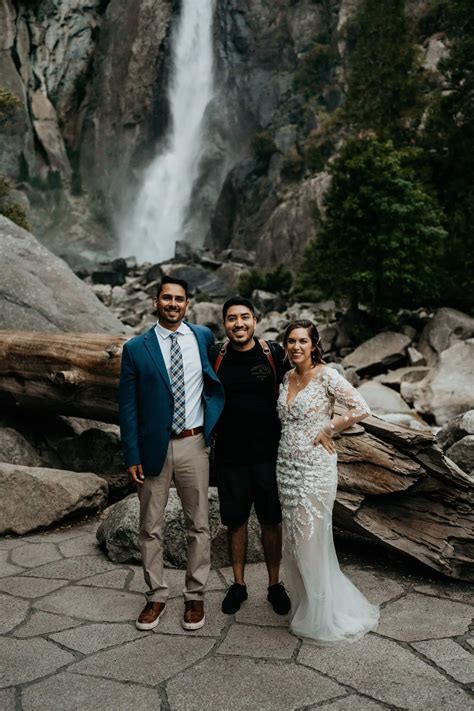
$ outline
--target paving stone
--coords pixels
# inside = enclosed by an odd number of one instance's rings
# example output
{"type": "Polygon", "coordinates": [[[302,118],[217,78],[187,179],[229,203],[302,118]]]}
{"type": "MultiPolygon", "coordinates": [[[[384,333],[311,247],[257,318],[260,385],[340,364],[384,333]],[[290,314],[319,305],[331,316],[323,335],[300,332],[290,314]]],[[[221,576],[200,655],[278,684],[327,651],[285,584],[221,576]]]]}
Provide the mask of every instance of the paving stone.
{"type": "Polygon", "coordinates": [[[84,535],[75,537],[58,544],[58,547],[63,555],[67,558],[71,557],[87,555],[103,555],[103,554],[93,534],[88,532],[84,535]]]}
{"type": "Polygon", "coordinates": [[[447,581],[444,583],[438,583],[418,585],[414,588],[418,592],[438,596],[474,605],[474,596],[472,584],[463,583],[458,581],[447,581]]]}
{"type": "Polygon", "coordinates": [[[329,709],[332,711],[378,711],[385,708],[385,707],[373,701],[361,696],[349,695],[324,705],[324,709],[329,709]]]}
{"type": "Polygon", "coordinates": [[[24,570],[24,568],[9,563],[5,561],[0,561],[0,578],[12,576],[22,573],[24,570]]]}
{"type": "Polygon", "coordinates": [[[371,603],[379,605],[403,594],[404,590],[403,586],[398,582],[390,578],[374,572],[358,568],[354,565],[343,566],[343,572],[353,583],[367,598],[371,603]]]}
{"type": "Polygon", "coordinates": [[[78,618],[99,622],[117,622],[134,620],[142,607],[140,596],[124,591],[86,587],[77,585],[65,588],[49,595],[34,603],[34,607],[44,611],[68,615],[78,618]]]}
{"type": "Polygon", "coordinates": [[[8,595],[0,594],[0,634],[5,634],[21,623],[25,618],[29,609],[29,603],[23,600],[17,599],[8,595]]]}
{"type": "Polygon", "coordinates": [[[221,608],[222,592],[206,593],[205,604],[206,622],[203,628],[193,631],[184,631],[181,625],[184,609],[184,601],[180,598],[176,598],[168,601],[162,617],[156,630],[157,633],[176,634],[182,634],[186,636],[220,636],[222,630],[229,622],[228,616],[222,613],[221,608]]]}
{"type": "MultiPolygon", "coordinates": [[[[256,563],[254,564],[247,564],[245,568],[245,580],[248,589],[249,595],[255,591],[266,591],[268,584],[268,576],[266,571],[266,567],[264,563],[256,563]]],[[[234,581],[233,571],[231,567],[225,567],[220,569],[221,574],[223,575],[228,585],[232,584],[234,581]]]]}
{"type": "Polygon", "coordinates": [[[53,614],[45,612],[37,612],[35,611],[28,620],[15,631],[14,635],[19,638],[26,638],[33,637],[63,630],[83,624],[82,622],[66,616],[53,614]]]}
{"type": "Polygon", "coordinates": [[[15,689],[4,689],[0,691],[0,708],[4,711],[15,711],[16,707],[15,696],[15,689]]]}
{"type": "Polygon", "coordinates": [[[0,579],[0,590],[15,596],[26,598],[34,598],[41,597],[67,584],[70,581],[64,580],[35,578],[20,576],[0,579]]]}
{"type": "Polygon", "coordinates": [[[345,691],[340,685],[305,668],[294,665],[290,667],[262,660],[210,657],[175,677],[167,685],[167,695],[171,711],[220,711],[227,709],[234,711],[273,711],[306,707],[340,695],[345,691]]]}
{"type": "Polygon", "coordinates": [[[99,680],[67,672],[63,672],[38,683],[32,685],[23,691],[22,700],[23,711],[50,711],[58,706],[59,698],[61,711],[97,711],[97,709],[113,709],[113,711],[126,711],[146,709],[157,711],[161,708],[161,702],[157,690],[146,688],[133,684],[122,684],[115,681],[99,680]]]}
{"type": "Polygon", "coordinates": [[[54,544],[50,543],[39,543],[35,544],[29,543],[13,550],[10,558],[12,563],[28,568],[35,568],[41,565],[62,559],[61,555],[54,544]]]}
{"type": "Polygon", "coordinates": [[[298,662],[329,675],[376,700],[412,711],[440,710],[465,711],[471,701],[465,692],[447,680],[436,670],[413,653],[389,639],[385,639],[373,634],[369,634],[361,640],[348,644],[338,644],[322,646],[305,640],[297,658],[298,662]]]}
{"type": "Polygon", "coordinates": [[[250,592],[248,600],[243,603],[240,609],[236,614],[236,621],[240,623],[277,627],[288,627],[288,616],[276,614],[270,604],[266,599],[266,591],[263,591],[258,597],[250,592]]]}
{"type": "Polygon", "coordinates": [[[98,575],[86,578],[81,582],[85,585],[89,586],[119,589],[123,589],[125,585],[125,582],[130,572],[129,570],[120,568],[121,569],[113,570],[98,575]]]}
{"type": "Polygon", "coordinates": [[[24,538],[12,538],[0,537],[0,550],[10,550],[17,547],[21,546],[25,544],[24,538]]]}
{"type": "Polygon", "coordinates": [[[208,653],[215,642],[213,639],[153,634],[141,639],[126,643],[113,649],[100,652],[77,663],[71,667],[72,671],[84,674],[151,685],[155,685],[176,674],[180,671],[193,664],[208,653]]]}
{"type": "Polygon", "coordinates": [[[64,631],[50,635],[51,639],[63,645],[87,655],[91,654],[105,648],[145,636],[144,633],[139,631],[131,624],[119,623],[82,625],[78,628],[64,631]]]}
{"type": "Polygon", "coordinates": [[[61,578],[71,580],[77,580],[110,570],[116,569],[116,565],[111,562],[103,556],[83,556],[78,558],[70,558],[50,563],[28,571],[27,575],[36,577],[53,578],[61,578]]]}
{"type": "Polygon", "coordinates": [[[61,649],[52,643],[42,639],[22,640],[11,638],[0,638],[0,657],[3,661],[0,670],[0,687],[2,688],[26,683],[50,674],[74,660],[73,655],[61,649]]]}
{"type": "Polygon", "coordinates": [[[82,536],[89,531],[84,524],[71,527],[53,530],[48,530],[35,534],[30,534],[23,537],[27,542],[48,542],[57,543],[77,537],[82,536]]]}
{"type": "Polygon", "coordinates": [[[263,627],[234,624],[230,629],[225,639],[217,651],[219,654],[223,654],[255,657],[262,658],[285,659],[290,659],[296,647],[298,642],[297,638],[286,631],[278,628],[265,628],[263,627]]]}
{"type": "Polygon", "coordinates": [[[414,641],[446,637],[465,634],[472,620],[473,608],[464,604],[448,600],[431,597],[416,593],[410,593],[403,598],[387,605],[383,612],[378,629],[380,634],[402,641],[414,641]]]}
{"type": "Polygon", "coordinates": [[[432,661],[439,667],[445,670],[448,674],[461,683],[466,684],[474,682],[474,656],[450,638],[437,640],[413,643],[412,646],[432,661]]]}
{"type": "Polygon", "coordinates": [[[474,649],[474,638],[472,637],[467,639],[466,640],[467,644],[472,648],[474,649]]]}

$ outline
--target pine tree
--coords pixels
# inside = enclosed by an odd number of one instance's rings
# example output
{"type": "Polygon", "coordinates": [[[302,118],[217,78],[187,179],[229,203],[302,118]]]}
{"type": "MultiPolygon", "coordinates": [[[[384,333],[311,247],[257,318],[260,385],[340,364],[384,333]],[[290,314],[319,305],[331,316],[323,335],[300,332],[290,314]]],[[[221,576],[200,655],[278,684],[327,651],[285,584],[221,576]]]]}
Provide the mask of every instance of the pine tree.
{"type": "Polygon", "coordinates": [[[445,234],[436,204],[416,180],[411,166],[412,150],[397,150],[391,141],[384,142],[371,135],[347,142],[332,167],[332,183],[325,201],[325,214],[318,237],[308,248],[303,267],[302,287],[309,289],[321,289],[327,296],[348,298],[352,306],[362,303],[376,316],[384,318],[393,310],[437,301],[437,270],[438,256],[445,234]]]}
{"type": "Polygon", "coordinates": [[[349,83],[345,111],[346,117],[355,128],[372,129],[380,135],[397,139],[405,139],[410,122],[420,114],[420,82],[415,45],[410,25],[405,14],[405,0],[364,0],[355,18],[355,25],[352,29],[356,36],[355,47],[349,61],[349,83]]]}

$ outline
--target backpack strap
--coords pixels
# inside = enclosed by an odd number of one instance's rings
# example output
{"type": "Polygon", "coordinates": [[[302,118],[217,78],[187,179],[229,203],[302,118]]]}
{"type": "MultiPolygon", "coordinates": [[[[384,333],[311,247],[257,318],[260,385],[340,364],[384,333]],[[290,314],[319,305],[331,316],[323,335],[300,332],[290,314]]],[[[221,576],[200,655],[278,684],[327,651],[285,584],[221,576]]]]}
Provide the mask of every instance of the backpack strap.
{"type": "Polygon", "coordinates": [[[217,373],[219,369],[223,359],[227,351],[229,341],[227,341],[222,343],[219,349],[218,354],[213,366],[215,373],[217,373]]]}

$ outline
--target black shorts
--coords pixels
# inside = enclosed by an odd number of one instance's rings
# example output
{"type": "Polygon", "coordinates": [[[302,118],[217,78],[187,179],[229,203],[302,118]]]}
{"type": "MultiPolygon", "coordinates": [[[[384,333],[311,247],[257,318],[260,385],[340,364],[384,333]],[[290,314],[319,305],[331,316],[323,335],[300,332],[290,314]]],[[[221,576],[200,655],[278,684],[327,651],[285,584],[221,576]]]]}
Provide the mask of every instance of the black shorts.
{"type": "Polygon", "coordinates": [[[275,525],[281,522],[282,518],[281,508],[278,496],[276,477],[276,464],[274,460],[270,462],[262,462],[243,464],[224,463],[216,462],[216,472],[222,525],[234,527],[243,524],[249,517],[253,503],[259,523],[266,525],[275,525]]]}

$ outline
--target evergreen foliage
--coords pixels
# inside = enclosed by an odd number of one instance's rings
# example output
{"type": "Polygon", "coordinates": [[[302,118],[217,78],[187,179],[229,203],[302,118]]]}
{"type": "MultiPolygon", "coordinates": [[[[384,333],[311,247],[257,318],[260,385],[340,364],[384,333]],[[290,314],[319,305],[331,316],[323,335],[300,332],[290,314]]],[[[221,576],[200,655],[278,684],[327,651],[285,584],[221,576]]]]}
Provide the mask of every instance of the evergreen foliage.
{"type": "MultiPolygon", "coordinates": [[[[0,213],[25,229],[30,230],[31,226],[27,218],[26,212],[22,206],[14,201],[11,197],[13,186],[6,177],[0,175],[0,213]]],[[[9,117],[21,104],[20,99],[6,87],[0,86],[0,122],[6,121],[9,117]]]]}
{"type": "Polygon", "coordinates": [[[332,184],[325,201],[325,217],[316,240],[309,246],[305,258],[300,286],[307,289],[321,289],[325,295],[347,298],[355,308],[358,303],[366,304],[372,314],[384,318],[393,310],[436,301],[438,280],[437,267],[439,253],[445,234],[436,204],[416,180],[410,164],[413,159],[412,150],[396,149],[391,141],[381,141],[373,135],[348,141],[331,168],[332,184]]]}
{"type": "Polygon", "coordinates": [[[357,129],[372,129],[382,136],[404,141],[411,122],[420,114],[421,86],[415,46],[410,24],[405,14],[405,0],[364,0],[356,16],[355,25],[351,28],[356,37],[354,50],[350,60],[350,74],[345,113],[350,123],[357,129]]]}
{"type": "Polygon", "coordinates": [[[472,0],[451,0],[445,7],[443,17],[450,44],[449,55],[439,63],[445,83],[431,112],[423,141],[430,170],[431,180],[445,216],[445,222],[448,235],[443,262],[444,266],[443,293],[445,302],[462,309],[474,310],[474,291],[473,286],[474,264],[474,7],[472,0]]]}
{"type": "Polygon", "coordinates": [[[254,268],[242,274],[239,280],[239,293],[246,298],[250,298],[254,290],[261,290],[273,293],[287,295],[292,286],[293,278],[291,271],[285,265],[279,264],[274,268],[269,270],[265,270],[254,268]]]}

